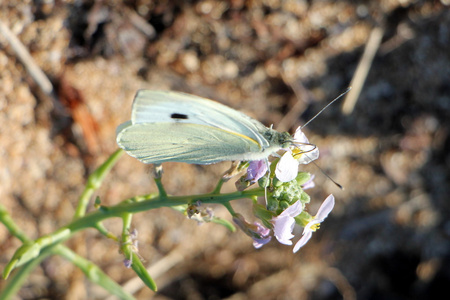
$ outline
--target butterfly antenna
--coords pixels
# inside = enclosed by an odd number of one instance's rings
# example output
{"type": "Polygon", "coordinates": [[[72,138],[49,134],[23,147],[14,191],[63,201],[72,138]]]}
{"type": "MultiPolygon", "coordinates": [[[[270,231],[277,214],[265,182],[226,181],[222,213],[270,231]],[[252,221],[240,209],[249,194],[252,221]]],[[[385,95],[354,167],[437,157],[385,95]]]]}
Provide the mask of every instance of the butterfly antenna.
{"type": "Polygon", "coordinates": [[[321,168],[316,162],[312,160],[311,162],[324,174],[327,178],[333,182],[336,186],[342,190],[344,190],[344,187],[340,184],[337,182],[321,168]]]}
{"type": "Polygon", "coordinates": [[[323,108],[314,116],[308,121],[305,124],[301,126],[301,130],[302,129],[306,126],[318,116],[326,109],[336,101],[343,97],[343,96],[351,90],[351,87],[348,87],[345,91],[338,96],[323,108]]]}

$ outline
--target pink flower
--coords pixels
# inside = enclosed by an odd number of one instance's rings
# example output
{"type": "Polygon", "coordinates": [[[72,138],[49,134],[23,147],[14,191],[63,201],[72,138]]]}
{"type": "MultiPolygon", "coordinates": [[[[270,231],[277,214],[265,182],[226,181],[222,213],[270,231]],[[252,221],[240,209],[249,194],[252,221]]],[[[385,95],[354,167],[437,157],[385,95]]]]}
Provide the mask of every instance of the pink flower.
{"type": "Polygon", "coordinates": [[[132,264],[132,261],[128,259],[124,259],[123,264],[124,262],[124,266],[127,268],[130,268],[132,264]]]}
{"type": "Polygon", "coordinates": [[[317,213],[313,218],[304,228],[301,239],[295,244],[293,251],[295,253],[308,242],[311,237],[313,232],[314,232],[320,227],[320,223],[324,221],[334,207],[335,203],[335,198],[331,193],[324,201],[320,207],[317,213]]]}
{"type": "Polygon", "coordinates": [[[292,245],[291,239],[295,236],[292,233],[295,223],[295,217],[301,213],[303,209],[303,205],[299,200],[285,210],[279,215],[272,219],[274,234],[277,240],[281,243],[287,245],[292,245]]]}
{"type": "Polygon", "coordinates": [[[259,160],[255,161],[250,161],[249,166],[247,169],[247,175],[246,180],[248,180],[252,182],[250,183],[254,183],[257,181],[265,175],[268,169],[268,164],[267,160],[259,160]]]}
{"type": "Polygon", "coordinates": [[[260,235],[261,237],[262,238],[253,237],[253,244],[254,248],[258,249],[262,247],[262,246],[266,244],[271,240],[271,236],[269,236],[270,232],[270,229],[264,227],[264,226],[257,222],[255,222],[254,225],[256,225],[257,228],[256,233],[260,235]]]}
{"type": "Polygon", "coordinates": [[[288,182],[296,178],[298,172],[298,168],[299,164],[307,164],[319,157],[319,152],[318,148],[314,145],[310,144],[304,133],[301,131],[301,127],[298,127],[294,135],[293,139],[294,149],[288,149],[283,155],[279,161],[276,168],[275,172],[276,176],[280,181],[284,182],[288,182]]]}

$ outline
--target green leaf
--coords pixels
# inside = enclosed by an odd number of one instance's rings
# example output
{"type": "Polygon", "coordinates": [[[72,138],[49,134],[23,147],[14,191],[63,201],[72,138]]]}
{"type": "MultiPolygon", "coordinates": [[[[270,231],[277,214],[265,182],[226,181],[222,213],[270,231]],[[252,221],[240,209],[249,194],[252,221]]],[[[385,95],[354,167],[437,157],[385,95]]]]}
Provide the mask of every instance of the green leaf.
{"type": "Polygon", "coordinates": [[[153,291],[155,292],[157,291],[157,287],[155,282],[151,276],[149,274],[136,253],[132,252],[132,264],[131,266],[132,268],[143,282],[153,291]]]}

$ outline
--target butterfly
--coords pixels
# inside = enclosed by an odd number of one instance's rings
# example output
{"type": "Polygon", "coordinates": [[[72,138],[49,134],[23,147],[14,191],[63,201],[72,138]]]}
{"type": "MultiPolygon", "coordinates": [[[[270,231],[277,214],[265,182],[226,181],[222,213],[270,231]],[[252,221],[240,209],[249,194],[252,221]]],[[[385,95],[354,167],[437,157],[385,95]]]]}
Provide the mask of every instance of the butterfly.
{"type": "Polygon", "coordinates": [[[279,132],[242,113],[215,101],[184,93],[171,91],[139,90],[133,100],[131,120],[120,125],[116,132],[118,145],[130,155],[145,163],[158,164],[165,162],[181,162],[193,164],[210,164],[225,161],[250,161],[266,159],[279,150],[291,146],[294,141],[288,132],[279,132]]]}

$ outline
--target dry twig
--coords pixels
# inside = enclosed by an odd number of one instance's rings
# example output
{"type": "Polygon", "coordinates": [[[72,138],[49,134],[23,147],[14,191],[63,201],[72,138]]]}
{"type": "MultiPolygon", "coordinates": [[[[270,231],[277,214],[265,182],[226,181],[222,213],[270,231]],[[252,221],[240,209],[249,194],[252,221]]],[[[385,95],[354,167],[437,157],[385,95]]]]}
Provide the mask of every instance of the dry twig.
{"type": "Polygon", "coordinates": [[[373,61],[374,57],[377,52],[381,42],[384,32],[383,28],[379,27],[372,28],[372,30],[367,43],[362,57],[358,65],[350,85],[352,89],[347,95],[344,101],[342,108],[342,112],[347,115],[351,113],[361,92],[363,86],[373,61]]]}
{"type": "Polygon", "coordinates": [[[22,63],[25,67],[27,71],[36,83],[45,94],[49,96],[53,96],[54,89],[52,83],[38,65],[37,65],[27,49],[11,30],[0,20],[0,34],[3,35],[11,47],[17,57],[22,63]]]}

